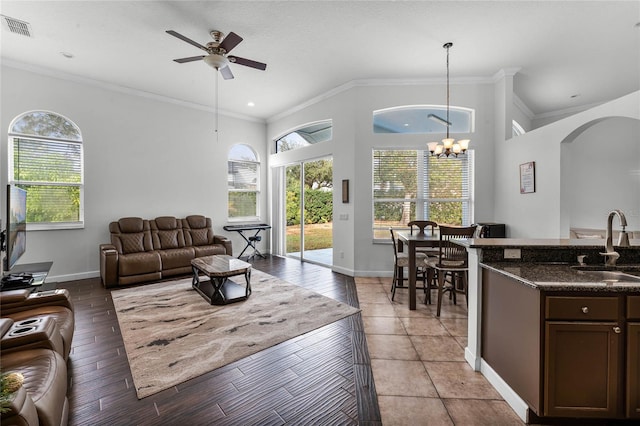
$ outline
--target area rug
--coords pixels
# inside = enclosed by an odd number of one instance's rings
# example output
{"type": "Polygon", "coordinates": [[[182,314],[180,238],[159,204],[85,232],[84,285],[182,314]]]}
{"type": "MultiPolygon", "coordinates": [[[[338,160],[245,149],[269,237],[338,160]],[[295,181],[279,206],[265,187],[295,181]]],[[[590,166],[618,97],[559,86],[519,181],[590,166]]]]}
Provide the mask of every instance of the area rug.
{"type": "Polygon", "coordinates": [[[138,398],[141,399],[287,340],[357,313],[358,309],[254,269],[251,278],[252,293],[248,300],[221,306],[212,306],[192,288],[190,278],[112,291],[112,296],[138,398]]]}

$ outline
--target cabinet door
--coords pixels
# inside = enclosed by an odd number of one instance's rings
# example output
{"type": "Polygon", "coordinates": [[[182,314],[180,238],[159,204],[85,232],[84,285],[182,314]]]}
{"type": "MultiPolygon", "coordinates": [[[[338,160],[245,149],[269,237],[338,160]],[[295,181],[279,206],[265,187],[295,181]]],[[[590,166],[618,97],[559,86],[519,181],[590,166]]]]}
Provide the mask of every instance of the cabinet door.
{"type": "Polygon", "coordinates": [[[622,341],[620,331],[616,323],[570,322],[546,321],[545,357],[544,416],[613,418],[619,416],[618,387],[620,380],[620,354],[622,341]]]}
{"type": "Polygon", "coordinates": [[[634,322],[627,325],[627,413],[627,417],[636,419],[640,418],[640,332],[640,322],[634,322]]]}

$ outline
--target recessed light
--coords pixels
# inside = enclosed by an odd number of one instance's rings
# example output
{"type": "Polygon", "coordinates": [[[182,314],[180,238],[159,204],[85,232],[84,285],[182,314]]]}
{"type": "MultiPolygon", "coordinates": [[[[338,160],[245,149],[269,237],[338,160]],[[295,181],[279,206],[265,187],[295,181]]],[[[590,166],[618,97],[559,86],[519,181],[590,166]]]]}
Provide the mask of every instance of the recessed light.
{"type": "Polygon", "coordinates": [[[66,52],[60,52],[60,54],[66,58],[70,59],[75,57],[74,56],[72,53],[66,52]]]}
{"type": "Polygon", "coordinates": [[[254,107],[255,105],[255,103],[251,101],[250,101],[246,104],[250,107],[254,107]]]}
{"type": "Polygon", "coordinates": [[[409,123],[404,123],[404,127],[409,127],[409,123]]]}
{"type": "Polygon", "coordinates": [[[580,96],[580,94],[574,94],[569,97],[572,99],[576,98],[580,96]]]}
{"type": "Polygon", "coordinates": [[[638,22],[633,26],[636,28],[640,28],[640,22],[638,22]]]}

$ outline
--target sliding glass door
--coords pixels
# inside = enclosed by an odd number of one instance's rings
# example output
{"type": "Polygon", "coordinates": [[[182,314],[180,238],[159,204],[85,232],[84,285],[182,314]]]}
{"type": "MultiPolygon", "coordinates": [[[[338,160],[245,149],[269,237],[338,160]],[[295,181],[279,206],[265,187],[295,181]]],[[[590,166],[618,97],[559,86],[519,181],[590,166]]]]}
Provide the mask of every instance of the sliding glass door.
{"type": "Polygon", "coordinates": [[[333,200],[332,157],[327,157],[321,159],[303,162],[287,166],[285,170],[285,200],[284,204],[286,212],[286,255],[315,263],[327,265],[332,265],[333,255],[332,224],[333,226],[333,200]]]}

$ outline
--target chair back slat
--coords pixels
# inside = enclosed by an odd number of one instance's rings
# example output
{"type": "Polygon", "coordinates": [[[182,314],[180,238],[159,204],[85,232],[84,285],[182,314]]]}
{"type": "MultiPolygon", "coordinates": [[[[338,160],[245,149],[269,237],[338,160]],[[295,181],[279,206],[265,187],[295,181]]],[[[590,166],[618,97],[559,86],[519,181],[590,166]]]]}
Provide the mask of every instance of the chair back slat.
{"type": "Polygon", "coordinates": [[[463,268],[467,267],[468,263],[468,257],[466,248],[455,243],[454,240],[468,238],[473,238],[476,229],[475,225],[467,227],[450,227],[441,225],[439,228],[440,230],[440,248],[438,265],[442,267],[447,267],[447,266],[463,268]]]}
{"type": "Polygon", "coordinates": [[[425,235],[425,228],[431,228],[431,235],[434,235],[434,230],[439,226],[436,222],[425,220],[416,220],[408,222],[408,225],[412,234],[415,226],[419,229],[418,235],[425,235]]]}

